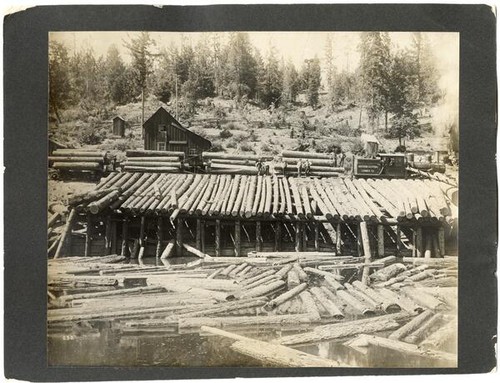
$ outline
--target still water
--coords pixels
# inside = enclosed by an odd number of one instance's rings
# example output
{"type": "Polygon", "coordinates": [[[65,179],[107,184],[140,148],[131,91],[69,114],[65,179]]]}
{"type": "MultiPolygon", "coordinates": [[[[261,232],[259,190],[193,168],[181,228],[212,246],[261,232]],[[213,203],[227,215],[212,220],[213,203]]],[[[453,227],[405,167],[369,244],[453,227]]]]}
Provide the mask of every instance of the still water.
{"type": "MultiPolygon", "coordinates": [[[[188,367],[218,366],[235,367],[273,367],[264,365],[259,361],[234,352],[229,346],[235,341],[216,336],[201,336],[197,334],[174,334],[150,333],[124,336],[119,331],[112,328],[103,328],[97,332],[79,335],[53,334],[48,337],[49,365],[98,366],[155,366],[188,367]]],[[[325,342],[296,348],[309,353],[348,364],[354,367],[399,367],[408,368],[431,367],[450,367],[445,361],[438,361],[420,357],[408,356],[395,352],[378,348],[368,348],[366,355],[343,345],[342,341],[335,342],[325,342]]],[[[291,334],[278,331],[256,332],[254,331],[247,336],[268,341],[282,335],[291,334]]],[[[384,337],[388,334],[378,334],[384,337]]]]}

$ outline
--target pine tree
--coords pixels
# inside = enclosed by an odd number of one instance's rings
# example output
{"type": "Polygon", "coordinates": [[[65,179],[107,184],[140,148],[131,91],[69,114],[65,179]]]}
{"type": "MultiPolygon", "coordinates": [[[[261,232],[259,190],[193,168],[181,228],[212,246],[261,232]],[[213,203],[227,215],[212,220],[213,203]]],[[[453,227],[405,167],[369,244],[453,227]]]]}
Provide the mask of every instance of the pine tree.
{"type": "Polygon", "coordinates": [[[245,95],[251,98],[254,96],[257,88],[257,67],[255,59],[252,53],[252,47],[247,33],[231,33],[227,47],[227,60],[226,62],[228,87],[230,94],[238,100],[245,95]]]}
{"type": "Polygon", "coordinates": [[[391,62],[391,51],[389,35],[385,32],[364,32],[361,36],[361,40],[359,48],[361,55],[360,64],[361,86],[364,90],[363,102],[367,108],[370,124],[373,130],[380,115],[383,111],[385,113],[386,129],[388,128],[387,119],[389,111],[389,102],[390,92],[389,88],[390,80],[389,70],[391,62]]]}
{"type": "Polygon", "coordinates": [[[56,116],[58,122],[61,123],[60,110],[66,106],[70,100],[70,95],[69,62],[68,52],[64,45],[57,42],[51,42],[49,46],[49,106],[50,112],[56,116]]]}
{"type": "Polygon", "coordinates": [[[282,98],[284,102],[292,103],[295,102],[296,96],[298,92],[299,85],[298,80],[299,77],[294,65],[290,59],[284,64],[283,73],[282,98]]]}
{"type": "Polygon", "coordinates": [[[112,45],[108,50],[105,63],[106,69],[106,75],[107,91],[111,100],[115,103],[120,104],[124,104],[130,101],[130,92],[128,88],[127,79],[126,67],[116,46],[112,45]]]}
{"type": "Polygon", "coordinates": [[[308,104],[314,108],[318,105],[319,99],[319,90],[321,83],[321,72],[320,61],[315,55],[315,59],[306,59],[302,68],[301,72],[301,76],[302,89],[306,91],[308,104]]]}
{"type": "Polygon", "coordinates": [[[438,102],[441,96],[438,85],[438,73],[435,64],[435,59],[430,49],[429,42],[425,35],[420,32],[416,32],[412,36],[413,38],[412,51],[411,53],[417,78],[417,90],[416,99],[419,108],[432,106],[438,102]]]}
{"type": "Polygon", "coordinates": [[[151,50],[152,46],[155,45],[155,41],[150,36],[148,32],[142,32],[135,38],[131,38],[129,42],[125,41],[124,44],[129,51],[132,58],[132,65],[135,83],[136,83],[141,92],[142,107],[141,126],[144,124],[144,101],[147,89],[148,79],[152,72],[153,60],[153,56],[151,50]]]}
{"type": "Polygon", "coordinates": [[[282,73],[279,66],[276,49],[275,47],[270,47],[263,69],[260,73],[259,79],[260,89],[260,100],[267,106],[274,104],[276,107],[280,100],[282,92],[282,73]]]}

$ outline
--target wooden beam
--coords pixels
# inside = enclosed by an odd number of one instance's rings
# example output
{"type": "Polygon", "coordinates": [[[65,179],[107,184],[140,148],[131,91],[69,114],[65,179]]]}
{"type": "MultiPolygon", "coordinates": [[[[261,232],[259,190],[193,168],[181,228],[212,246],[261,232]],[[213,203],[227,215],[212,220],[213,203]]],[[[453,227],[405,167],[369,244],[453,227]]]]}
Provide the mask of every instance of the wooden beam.
{"type": "Polygon", "coordinates": [[[203,220],[204,221],[200,221],[200,236],[201,242],[200,247],[201,251],[205,253],[205,221],[203,220]]]}
{"type": "Polygon", "coordinates": [[[157,225],[157,239],[156,254],[155,254],[158,259],[161,255],[162,251],[163,231],[163,218],[162,216],[158,216],[157,225]]]}
{"type": "Polygon", "coordinates": [[[362,281],[365,285],[369,284],[369,275],[370,267],[368,266],[372,261],[370,245],[368,230],[366,222],[360,222],[358,229],[359,236],[361,237],[365,263],[365,267],[363,268],[362,281]]]}
{"type": "Polygon", "coordinates": [[[234,222],[236,223],[235,224],[234,242],[235,248],[235,255],[236,257],[240,257],[241,255],[241,222],[242,221],[238,220],[234,222]]]}
{"type": "Polygon", "coordinates": [[[315,222],[313,223],[314,229],[314,245],[315,251],[318,251],[320,246],[319,245],[319,225],[321,225],[317,222],[315,222]]]}
{"type": "Polygon", "coordinates": [[[298,252],[302,251],[303,247],[303,237],[302,233],[303,229],[303,223],[298,221],[295,224],[295,251],[298,252]]]}
{"type": "Polygon", "coordinates": [[[275,251],[281,251],[282,239],[282,223],[280,222],[276,222],[275,225],[275,251]]]}
{"type": "Polygon", "coordinates": [[[256,251],[261,251],[261,239],[262,241],[261,232],[261,223],[262,222],[258,221],[256,223],[256,251]]]}
{"type": "Polygon", "coordinates": [[[362,257],[363,255],[363,250],[361,234],[361,228],[359,224],[358,223],[357,230],[356,240],[357,244],[357,252],[359,257],[362,257]]]}
{"type": "Polygon", "coordinates": [[[396,228],[396,253],[399,257],[401,250],[401,229],[399,225],[397,225],[396,228]]]}
{"type": "Polygon", "coordinates": [[[420,258],[421,256],[422,258],[424,254],[423,243],[423,238],[422,227],[419,226],[416,230],[416,256],[420,258]]]}
{"type": "Polygon", "coordinates": [[[221,230],[221,223],[219,219],[218,218],[215,222],[215,253],[216,257],[219,257],[220,255],[221,241],[220,242],[221,230]]]}
{"type": "Polygon", "coordinates": [[[144,245],[145,227],[145,216],[143,216],[141,217],[140,226],[139,243],[139,247],[141,247],[144,245]]]}
{"type": "Polygon", "coordinates": [[[180,257],[184,256],[183,255],[183,238],[184,224],[184,220],[183,218],[179,218],[177,219],[176,232],[176,255],[180,257]]]}
{"type": "Polygon", "coordinates": [[[342,253],[342,227],[341,223],[337,223],[336,238],[336,249],[337,255],[343,254],[342,253]]]}
{"type": "Polygon", "coordinates": [[[105,255],[107,255],[111,254],[111,236],[112,232],[111,223],[111,216],[107,214],[105,222],[105,255]]]}
{"type": "Polygon", "coordinates": [[[129,219],[128,217],[124,217],[122,224],[122,235],[121,254],[123,256],[127,256],[128,254],[128,231],[129,219]]]}
{"type": "Polygon", "coordinates": [[[440,255],[442,257],[444,257],[446,252],[445,247],[445,231],[443,227],[439,227],[438,232],[438,243],[440,255]]]}
{"type": "Polygon", "coordinates": [[[384,238],[384,226],[381,225],[377,225],[377,242],[378,246],[377,253],[379,257],[383,257],[385,253],[384,238]]]}
{"type": "Polygon", "coordinates": [[[87,213],[87,223],[85,239],[85,247],[84,254],[86,257],[90,255],[91,251],[92,230],[92,215],[89,213],[87,213]]]}
{"type": "Polygon", "coordinates": [[[196,221],[196,227],[195,242],[195,246],[197,249],[201,249],[201,228],[202,224],[201,223],[201,219],[198,218],[196,221]]]}
{"type": "Polygon", "coordinates": [[[111,254],[117,254],[117,224],[116,220],[111,220],[111,254]]]}

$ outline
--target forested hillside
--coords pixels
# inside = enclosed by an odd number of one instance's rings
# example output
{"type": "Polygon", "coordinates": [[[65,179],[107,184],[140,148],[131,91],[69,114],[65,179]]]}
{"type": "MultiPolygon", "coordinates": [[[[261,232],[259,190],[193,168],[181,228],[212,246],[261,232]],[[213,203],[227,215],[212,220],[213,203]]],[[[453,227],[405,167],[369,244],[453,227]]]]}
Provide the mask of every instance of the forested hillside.
{"type": "MultiPolygon", "coordinates": [[[[356,138],[362,132],[377,133],[394,147],[402,138],[408,146],[425,144],[415,138],[430,135],[436,127],[432,119],[433,108],[437,108],[445,95],[438,85],[440,76],[425,33],[413,33],[411,46],[401,49],[393,44],[387,32],[368,32],[361,34],[358,46],[351,47],[360,54],[359,66],[348,71],[334,66],[333,42],[328,37],[322,55],[308,58],[298,67],[276,47],[272,46],[264,52],[253,46],[247,33],[216,34],[211,32],[195,42],[186,39],[177,45],[161,46],[147,31],[126,39],[122,44],[128,54],[126,60],[116,46],[111,46],[105,55],[98,55],[90,48],[71,50],[61,42],[51,41],[49,52],[50,112],[49,135],[73,146],[102,145],[107,149],[121,150],[142,145],[140,125],[160,106],[164,106],[184,124],[214,142],[214,150],[268,152],[278,152],[283,148],[313,149],[325,152],[338,145],[349,151],[358,144],[356,138]],[[126,139],[110,139],[110,120],[119,114],[134,126],[126,139]]],[[[448,131],[450,127],[440,127],[440,132],[448,131]]],[[[425,142],[436,150],[435,144],[425,142]]]]}

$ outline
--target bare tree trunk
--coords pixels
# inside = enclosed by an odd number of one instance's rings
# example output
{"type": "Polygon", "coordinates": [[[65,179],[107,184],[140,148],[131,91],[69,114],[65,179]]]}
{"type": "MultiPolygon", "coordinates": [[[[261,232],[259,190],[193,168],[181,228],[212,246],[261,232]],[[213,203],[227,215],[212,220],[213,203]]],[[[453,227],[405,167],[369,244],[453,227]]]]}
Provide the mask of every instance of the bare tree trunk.
{"type": "Polygon", "coordinates": [[[388,130],[388,112],[386,109],[385,114],[385,132],[389,131],[388,130]]]}

